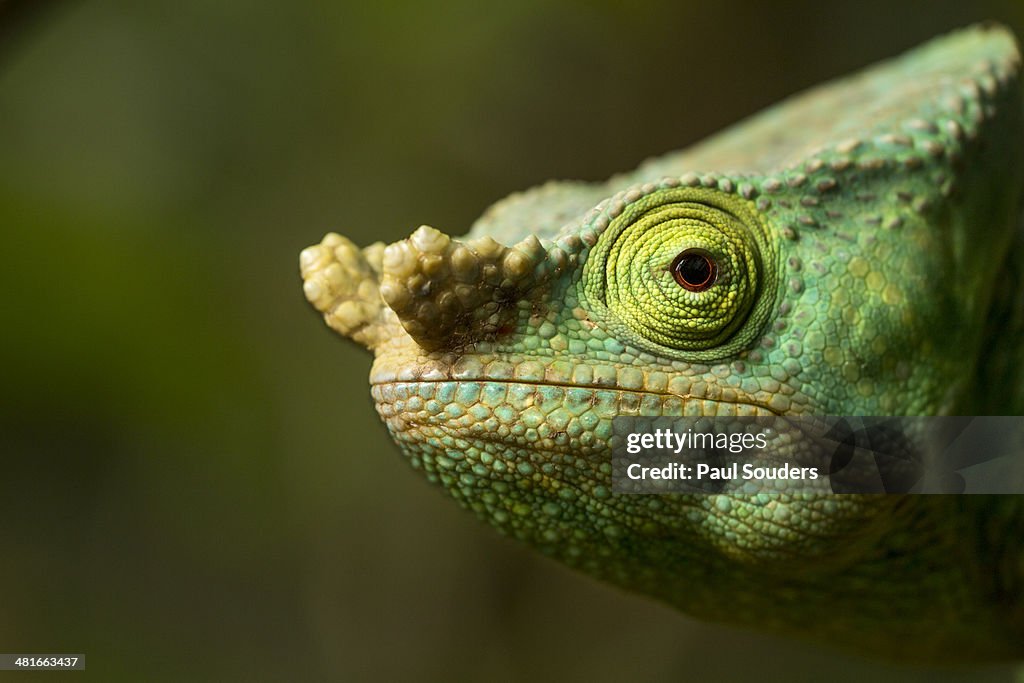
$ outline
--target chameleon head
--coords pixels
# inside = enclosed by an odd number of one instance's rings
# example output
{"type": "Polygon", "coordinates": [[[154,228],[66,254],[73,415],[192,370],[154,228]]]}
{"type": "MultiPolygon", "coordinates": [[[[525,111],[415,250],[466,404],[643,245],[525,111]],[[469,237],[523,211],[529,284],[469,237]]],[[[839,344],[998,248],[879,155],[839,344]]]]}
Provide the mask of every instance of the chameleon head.
{"type": "MultiPolygon", "coordinates": [[[[589,573],[666,600],[697,616],[845,640],[850,646],[906,655],[908,644],[891,635],[919,636],[917,657],[939,654],[967,628],[934,638],[934,623],[976,591],[967,566],[931,576],[932,588],[946,600],[931,613],[911,601],[919,588],[914,562],[947,562],[966,530],[929,526],[927,511],[959,504],[951,500],[913,501],[894,496],[621,495],[611,490],[612,419],[617,416],[744,415],[881,415],[982,414],[987,410],[977,386],[1002,350],[983,333],[1014,301],[999,299],[997,283],[1012,252],[1022,179],[1021,157],[999,152],[1022,143],[1018,58],[1012,39],[963,33],[851,81],[830,85],[790,102],[695,150],[653,161],[604,185],[549,184],[498,203],[462,240],[425,226],[398,243],[361,248],[333,232],[300,255],[305,294],[332,328],[374,352],[371,389],[378,411],[413,466],[493,526],[589,573]],[[894,612],[889,629],[857,628],[857,615],[874,611],[894,612]],[[694,173],[717,158],[740,173],[694,173]],[[839,109],[867,101],[863,116],[839,109]],[[916,72],[913,86],[900,93],[908,70],[916,72]],[[979,260],[970,245],[982,242],[988,257],[979,260]],[[1006,145],[977,144],[998,133],[1006,145]],[[900,524],[914,533],[888,534],[900,524]],[[1007,180],[994,190],[986,178],[1007,180]],[[876,593],[874,581],[893,585],[876,593]]],[[[979,615],[963,613],[979,652],[1006,650],[979,615]]]]}

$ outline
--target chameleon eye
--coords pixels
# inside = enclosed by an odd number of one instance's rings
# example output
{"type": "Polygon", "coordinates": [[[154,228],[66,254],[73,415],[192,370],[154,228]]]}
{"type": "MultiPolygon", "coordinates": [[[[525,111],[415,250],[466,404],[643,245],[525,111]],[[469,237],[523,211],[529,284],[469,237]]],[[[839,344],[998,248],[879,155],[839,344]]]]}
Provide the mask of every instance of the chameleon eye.
{"type": "Polygon", "coordinates": [[[668,188],[657,190],[631,203],[602,233],[584,271],[588,289],[606,308],[618,330],[651,351],[681,354],[686,359],[722,358],[750,344],[763,329],[777,293],[777,252],[769,228],[751,203],[729,194],[702,188],[668,188]]]}
{"type": "Polygon", "coordinates": [[[670,269],[676,282],[682,287],[692,292],[701,292],[711,287],[717,279],[718,273],[717,263],[711,254],[701,249],[686,249],[677,255],[671,264],[670,269]]]}

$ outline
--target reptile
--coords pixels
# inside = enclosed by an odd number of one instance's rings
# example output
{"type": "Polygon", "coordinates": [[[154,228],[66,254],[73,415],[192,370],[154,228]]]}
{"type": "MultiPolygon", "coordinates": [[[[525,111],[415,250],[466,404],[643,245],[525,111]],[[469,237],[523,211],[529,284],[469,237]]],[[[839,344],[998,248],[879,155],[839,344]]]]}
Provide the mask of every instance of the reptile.
{"type": "Polygon", "coordinates": [[[369,389],[379,415],[413,468],[496,529],[576,569],[704,619],[803,638],[880,658],[926,662],[1015,660],[1024,656],[1024,497],[1015,495],[621,494],[611,483],[612,419],[621,416],[843,415],[864,416],[1021,415],[1024,407],[1024,238],[1020,221],[1024,182],[1024,131],[1019,52],[1012,33],[996,24],[961,29],[851,76],[810,89],[682,151],[665,154],[604,182],[552,181],[497,202],[459,239],[424,225],[399,242],[359,247],[334,232],[299,256],[305,295],[331,328],[374,353],[369,389]]]}

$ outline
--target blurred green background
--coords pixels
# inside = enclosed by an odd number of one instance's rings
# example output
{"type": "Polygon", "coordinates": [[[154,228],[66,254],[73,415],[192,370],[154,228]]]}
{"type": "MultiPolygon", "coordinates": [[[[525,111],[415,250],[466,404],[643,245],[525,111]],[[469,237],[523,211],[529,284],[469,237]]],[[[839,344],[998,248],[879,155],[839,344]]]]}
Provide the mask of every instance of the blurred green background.
{"type": "MultiPolygon", "coordinates": [[[[936,672],[886,667],[816,647],[699,623],[563,569],[497,536],[425,483],[402,461],[372,409],[366,382],[370,358],[328,331],[301,296],[297,252],[335,229],[362,243],[399,239],[424,222],[458,235],[494,199],[550,178],[602,179],[661,152],[684,146],[795,91],[901,51],[940,32],[981,19],[1000,19],[1024,35],[1024,7],[1019,1],[894,4],[638,2],[392,3],[82,0],[0,6],[0,387],[0,652],[85,652],[91,679],[108,681],[405,680],[706,680],[758,677],[769,680],[935,680],[936,672]]],[[[1007,672],[993,668],[982,677],[1003,680],[1007,672]]]]}

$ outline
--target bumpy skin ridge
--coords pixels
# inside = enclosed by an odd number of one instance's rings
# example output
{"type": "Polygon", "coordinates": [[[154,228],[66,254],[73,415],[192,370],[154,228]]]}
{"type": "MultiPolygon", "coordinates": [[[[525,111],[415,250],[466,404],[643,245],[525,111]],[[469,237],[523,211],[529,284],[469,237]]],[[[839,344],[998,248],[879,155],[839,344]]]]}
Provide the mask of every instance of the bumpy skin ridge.
{"type": "Polygon", "coordinates": [[[1009,32],[987,25],[958,32],[858,75],[808,91],[690,149],[660,157],[602,184],[550,183],[496,203],[459,241],[425,226],[404,241],[361,251],[333,233],[301,256],[307,296],[332,327],[375,351],[370,390],[378,411],[413,466],[496,528],[573,567],[706,618],[817,639],[878,656],[924,660],[991,660],[1024,656],[1024,502],[1018,496],[616,495],[610,484],[611,419],[620,415],[907,415],[1022,414],[1023,309],[1021,195],[1024,184],[1024,127],[1017,48],[1009,32]],[[708,290],[679,289],[672,258],[695,249],[714,258],[718,278],[708,290]]]}

